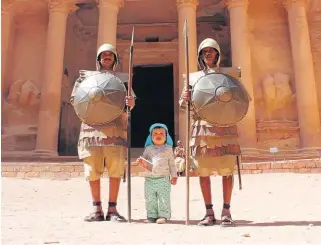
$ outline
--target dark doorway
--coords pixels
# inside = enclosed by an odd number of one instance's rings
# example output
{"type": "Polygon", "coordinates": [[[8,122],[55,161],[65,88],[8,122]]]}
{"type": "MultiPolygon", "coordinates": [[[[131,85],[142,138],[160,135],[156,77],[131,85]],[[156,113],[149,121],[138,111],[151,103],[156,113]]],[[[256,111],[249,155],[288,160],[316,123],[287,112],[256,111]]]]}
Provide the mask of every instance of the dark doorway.
{"type": "Polygon", "coordinates": [[[61,106],[59,131],[58,142],[58,152],[60,156],[77,156],[78,154],[77,147],[80,128],[81,123],[74,110],[73,106],[68,103],[64,101],[63,102],[61,106]]]}
{"type": "Polygon", "coordinates": [[[173,70],[173,64],[161,64],[159,65],[149,65],[135,66],[133,72],[133,88],[137,97],[136,101],[136,105],[132,112],[132,139],[131,143],[133,148],[143,148],[147,137],[149,133],[149,127],[154,123],[162,123],[168,126],[169,132],[174,141],[174,103],[173,70]]]}

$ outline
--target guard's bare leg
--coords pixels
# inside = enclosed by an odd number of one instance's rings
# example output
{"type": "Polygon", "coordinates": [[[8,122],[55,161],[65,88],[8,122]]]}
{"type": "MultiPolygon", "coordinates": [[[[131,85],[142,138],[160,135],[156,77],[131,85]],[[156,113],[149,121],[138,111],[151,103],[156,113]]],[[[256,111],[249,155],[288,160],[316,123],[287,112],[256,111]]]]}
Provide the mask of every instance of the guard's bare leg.
{"type": "Polygon", "coordinates": [[[231,176],[224,176],[222,177],[223,193],[223,198],[224,204],[223,202],[222,219],[222,223],[220,223],[224,226],[227,226],[234,225],[234,223],[231,216],[230,207],[231,200],[233,187],[234,182],[234,178],[232,174],[231,176]]]}
{"type": "MultiPolygon", "coordinates": [[[[114,177],[110,177],[109,180],[109,202],[112,203],[117,203],[118,196],[121,179],[119,178],[114,177]]],[[[112,205],[108,207],[108,212],[113,212],[111,213],[117,212],[117,207],[112,205]]]]}
{"type": "Polygon", "coordinates": [[[215,224],[215,217],[214,212],[212,206],[211,185],[210,177],[208,176],[204,177],[200,177],[200,184],[204,201],[206,209],[206,214],[205,216],[198,224],[202,226],[207,226],[215,224]]]}
{"type": "Polygon", "coordinates": [[[89,181],[90,189],[92,197],[93,203],[93,212],[87,216],[86,216],[84,220],[89,222],[96,221],[100,221],[104,220],[104,214],[102,210],[100,192],[100,179],[93,181],[89,181]]]}
{"type": "MultiPolygon", "coordinates": [[[[93,202],[99,202],[101,201],[100,184],[100,179],[93,181],[89,181],[90,187],[90,189],[92,197],[93,202]]],[[[100,208],[101,210],[101,205],[100,208]]],[[[99,211],[98,209],[97,211],[99,211]]]]}

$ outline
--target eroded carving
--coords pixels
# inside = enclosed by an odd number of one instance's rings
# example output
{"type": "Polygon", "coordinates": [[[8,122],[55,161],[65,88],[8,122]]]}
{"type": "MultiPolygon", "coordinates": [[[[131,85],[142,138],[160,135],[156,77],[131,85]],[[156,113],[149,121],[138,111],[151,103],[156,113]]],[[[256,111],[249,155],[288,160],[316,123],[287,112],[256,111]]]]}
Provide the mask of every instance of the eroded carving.
{"type": "Polygon", "coordinates": [[[3,114],[4,118],[2,128],[2,142],[4,146],[2,150],[5,151],[29,151],[35,149],[37,132],[38,111],[40,100],[40,89],[30,80],[19,80],[11,84],[7,98],[3,102],[3,114]]]}
{"type": "Polygon", "coordinates": [[[96,0],[98,7],[105,7],[109,5],[114,5],[118,7],[119,8],[123,7],[124,5],[124,0],[96,0]]]}
{"type": "Polygon", "coordinates": [[[66,12],[73,11],[77,9],[78,9],[77,6],[74,5],[74,1],[72,0],[47,0],[48,4],[49,13],[50,12],[66,12]]]}
{"type": "Polygon", "coordinates": [[[95,27],[88,27],[77,24],[76,23],[73,27],[73,30],[77,38],[79,38],[81,41],[86,42],[91,41],[91,40],[96,38],[97,34],[97,28],[95,27]]]}
{"type": "Polygon", "coordinates": [[[248,4],[249,1],[247,0],[222,0],[220,3],[221,6],[230,8],[237,7],[242,7],[247,8],[248,4]]]}
{"type": "Polygon", "coordinates": [[[199,1],[197,0],[176,0],[176,3],[177,7],[181,7],[187,5],[192,5],[196,7],[199,5],[199,1]]]}
{"type": "Polygon", "coordinates": [[[224,15],[224,8],[222,8],[222,5],[218,3],[219,4],[215,4],[207,6],[202,8],[198,8],[197,11],[197,17],[205,17],[214,16],[215,14],[219,14],[224,15]]]}
{"type": "Polygon", "coordinates": [[[1,3],[1,12],[2,14],[7,13],[11,11],[12,11],[14,3],[14,1],[12,0],[2,0],[1,3]]]}
{"type": "Polygon", "coordinates": [[[28,109],[34,108],[38,106],[40,102],[40,91],[38,87],[30,80],[19,80],[15,82],[10,86],[8,97],[7,95],[7,103],[16,107],[25,108],[30,108],[28,109]]]}
{"type": "Polygon", "coordinates": [[[290,78],[288,74],[280,73],[270,74],[266,75],[262,81],[262,97],[264,101],[269,120],[271,120],[275,111],[279,110],[283,110],[283,118],[281,119],[287,120],[287,106],[294,100],[295,96],[290,86],[290,78]]]}

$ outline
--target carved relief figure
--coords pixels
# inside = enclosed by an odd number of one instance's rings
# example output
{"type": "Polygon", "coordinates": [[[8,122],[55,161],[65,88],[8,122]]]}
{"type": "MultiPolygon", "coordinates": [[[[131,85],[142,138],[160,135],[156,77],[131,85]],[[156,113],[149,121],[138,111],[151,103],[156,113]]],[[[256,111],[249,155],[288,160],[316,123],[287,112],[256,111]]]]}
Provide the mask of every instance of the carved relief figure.
{"type": "Polygon", "coordinates": [[[287,119],[287,106],[294,100],[295,96],[290,86],[290,79],[289,75],[282,73],[276,73],[274,74],[269,74],[263,79],[262,84],[262,95],[268,116],[269,121],[273,118],[273,113],[278,110],[282,110],[283,121],[287,119]]]}
{"type": "Polygon", "coordinates": [[[40,103],[40,91],[38,87],[30,80],[18,80],[11,85],[9,91],[8,95],[4,101],[3,111],[4,115],[4,126],[22,125],[26,125],[26,127],[37,124],[38,116],[38,111],[40,103]]]}
{"type": "Polygon", "coordinates": [[[297,121],[293,117],[293,103],[295,99],[295,94],[292,90],[290,84],[290,79],[289,75],[280,72],[272,74],[268,74],[262,79],[261,86],[262,93],[261,94],[261,98],[258,99],[258,103],[261,107],[260,111],[264,111],[265,115],[267,114],[267,118],[263,116],[257,125],[258,135],[258,147],[264,149],[271,147],[277,147],[280,149],[296,149],[299,145],[299,135],[298,137],[299,127],[297,121]]]}
{"type": "Polygon", "coordinates": [[[33,150],[36,142],[38,111],[40,103],[40,89],[30,80],[18,80],[11,85],[6,98],[3,102],[4,103],[3,110],[2,140],[3,146],[2,151],[22,150],[33,150]]]}
{"type": "Polygon", "coordinates": [[[39,105],[40,101],[40,91],[38,87],[30,80],[19,80],[15,82],[10,86],[9,93],[7,97],[7,104],[26,109],[34,109],[39,105]]]}

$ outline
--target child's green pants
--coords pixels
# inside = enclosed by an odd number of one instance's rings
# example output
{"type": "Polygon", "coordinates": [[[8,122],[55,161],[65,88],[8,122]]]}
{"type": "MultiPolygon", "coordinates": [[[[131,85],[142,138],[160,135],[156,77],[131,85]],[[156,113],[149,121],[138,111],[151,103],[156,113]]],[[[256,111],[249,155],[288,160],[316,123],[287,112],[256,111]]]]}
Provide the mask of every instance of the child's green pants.
{"type": "Polygon", "coordinates": [[[155,218],[162,217],[168,219],[171,217],[171,203],[170,199],[171,191],[170,177],[145,177],[145,198],[147,214],[147,218],[155,218]]]}

